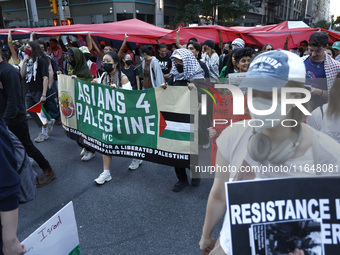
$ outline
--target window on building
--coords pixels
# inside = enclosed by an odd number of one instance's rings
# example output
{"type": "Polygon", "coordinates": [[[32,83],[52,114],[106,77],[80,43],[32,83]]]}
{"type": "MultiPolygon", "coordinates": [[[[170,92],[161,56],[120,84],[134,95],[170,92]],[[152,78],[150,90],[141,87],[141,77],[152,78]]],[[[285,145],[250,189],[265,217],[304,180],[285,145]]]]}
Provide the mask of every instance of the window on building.
{"type": "Polygon", "coordinates": [[[126,19],[131,19],[133,18],[133,14],[131,13],[118,13],[117,16],[117,21],[128,20],[126,19]]]}

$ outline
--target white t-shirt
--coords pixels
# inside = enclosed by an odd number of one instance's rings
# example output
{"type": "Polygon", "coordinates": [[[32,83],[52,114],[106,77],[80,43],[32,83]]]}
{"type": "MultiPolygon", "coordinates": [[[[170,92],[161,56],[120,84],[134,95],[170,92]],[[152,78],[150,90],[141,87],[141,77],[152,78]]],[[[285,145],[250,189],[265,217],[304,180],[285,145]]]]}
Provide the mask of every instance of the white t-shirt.
{"type": "MultiPolygon", "coordinates": [[[[316,163],[319,164],[337,165],[339,171],[340,159],[340,144],[325,134],[312,129],[315,139],[313,140],[314,144],[308,148],[304,155],[298,158],[288,160],[284,165],[289,167],[290,165],[298,167],[301,165],[302,173],[300,173],[300,168],[296,168],[299,172],[298,175],[295,171],[275,173],[275,172],[256,173],[256,178],[266,179],[269,178],[279,178],[302,177],[313,177],[317,176],[317,173],[310,170],[306,171],[308,168],[304,168],[304,165],[309,164],[310,167],[316,163]],[[316,160],[313,155],[318,155],[316,160]]],[[[247,148],[249,139],[253,132],[253,129],[246,124],[246,128],[242,125],[237,125],[232,127],[228,127],[224,130],[216,141],[218,148],[222,155],[230,164],[230,166],[235,166],[236,169],[240,169],[244,162],[251,166],[257,166],[260,170],[262,166],[267,166],[271,163],[267,162],[263,162],[262,164],[253,160],[248,153],[247,148]]],[[[220,235],[220,244],[226,254],[231,254],[230,229],[229,219],[225,215],[223,226],[220,235]]],[[[340,175],[340,173],[335,171],[335,168],[333,173],[322,174],[323,176],[328,175],[340,175]]],[[[302,123],[302,126],[311,129],[310,127],[302,123]]]]}
{"type": "Polygon", "coordinates": [[[312,113],[312,115],[308,116],[307,120],[307,124],[314,128],[315,129],[324,133],[328,135],[334,139],[339,143],[340,143],[340,116],[338,119],[334,120],[333,118],[329,118],[326,113],[326,112],[328,108],[328,104],[324,104],[321,109],[320,107],[319,107],[315,109],[312,113]]]}

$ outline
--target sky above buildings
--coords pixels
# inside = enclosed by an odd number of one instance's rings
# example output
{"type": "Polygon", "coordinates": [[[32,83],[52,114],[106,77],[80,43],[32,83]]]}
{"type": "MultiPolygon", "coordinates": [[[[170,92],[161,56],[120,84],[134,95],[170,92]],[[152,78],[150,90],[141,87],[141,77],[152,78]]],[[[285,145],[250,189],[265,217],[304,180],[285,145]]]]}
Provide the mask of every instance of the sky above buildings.
{"type": "Polygon", "coordinates": [[[340,1],[338,0],[330,0],[330,9],[331,15],[332,13],[335,17],[340,16],[340,1]]]}

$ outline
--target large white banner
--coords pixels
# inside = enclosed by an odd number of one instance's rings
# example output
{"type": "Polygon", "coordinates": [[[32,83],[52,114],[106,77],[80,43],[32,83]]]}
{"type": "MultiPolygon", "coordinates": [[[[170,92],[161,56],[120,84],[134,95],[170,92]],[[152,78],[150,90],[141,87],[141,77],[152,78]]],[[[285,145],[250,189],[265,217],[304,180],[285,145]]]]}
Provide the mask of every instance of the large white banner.
{"type": "Polygon", "coordinates": [[[72,201],[71,201],[41,226],[22,242],[25,246],[27,252],[24,254],[31,255],[80,255],[79,240],[73,205],[72,201]]]}

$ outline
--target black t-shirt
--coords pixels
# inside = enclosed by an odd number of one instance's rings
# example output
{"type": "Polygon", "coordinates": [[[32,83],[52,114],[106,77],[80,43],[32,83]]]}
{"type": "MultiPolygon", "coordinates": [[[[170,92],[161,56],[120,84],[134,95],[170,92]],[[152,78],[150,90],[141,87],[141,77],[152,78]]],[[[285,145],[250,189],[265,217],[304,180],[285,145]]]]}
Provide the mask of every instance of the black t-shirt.
{"type": "Polygon", "coordinates": [[[21,83],[21,76],[18,70],[3,60],[0,64],[0,118],[3,118],[8,126],[14,125],[19,122],[26,119],[26,112],[24,100],[21,83]]]}
{"type": "Polygon", "coordinates": [[[137,90],[137,85],[136,76],[139,76],[139,70],[135,66],[131,65],[129,69],[125,69],[125,67],[122,67],[121,70],[127,77],[129,80],[133,89],[133,90],[137,90]]]}
{"type": "MultiPolygon", "coordinates": [[[[49,63],[48,62],[45,58],[41,57],[40,56],[37,62],[38,64],[36,70],[36,75],[34,73],[34,69],[35,69],[34,64],[33,62],[33,66],[29,69],[32,71],[28,72],[27,73],[27,68],[26,71],[26,83],[28,86],[28,91],[36,92],[40,92],[43,91],[43,78],[44,76],[49,77],[48,67],[49,63]],[[29,82],[29,77],[31,77],[29,82]],[[34,78],[34,74],[36,77],[34,78]]],[[[27,65],[30,63],[26,63],[26,68],[28,66],[27,65]]]]}
{"type": "Polygon", "coordinates": [[[159,55],[155,57],[158,59],[158,60],[161,67],[162,71],[164,75],[169,73],[171,69],[172,65],[172,62],[169,56],[169,55],[164,56],[166,57],[160,57],[159,55]]]}

